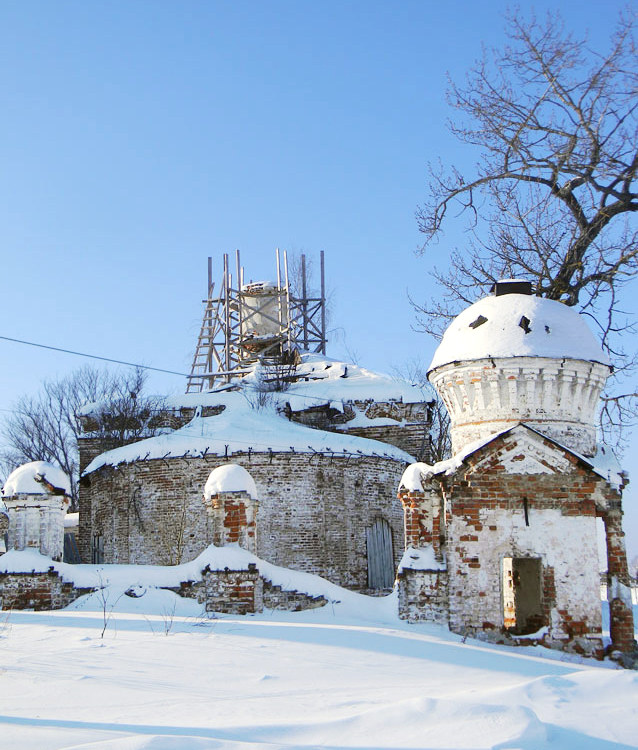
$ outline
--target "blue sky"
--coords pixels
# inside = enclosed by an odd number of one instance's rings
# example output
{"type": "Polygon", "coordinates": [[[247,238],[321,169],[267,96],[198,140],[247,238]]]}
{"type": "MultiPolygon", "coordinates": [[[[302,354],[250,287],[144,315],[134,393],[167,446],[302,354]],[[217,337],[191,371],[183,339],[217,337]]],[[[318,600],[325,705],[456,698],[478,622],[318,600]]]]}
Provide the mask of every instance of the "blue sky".
{"type": "MultiPolygon", "coordinates": [[[[2,335],[188,372],[200,322],[208,254],[219,268],[221,254],[239,248],[248,279],[272,278],[275,247],[325,253],[334,327],[328,353],[337,357],[354,355],[362,365],[386,371],[417,358],[428,364],[436,343],[411,329],[415,319],[406,292],[418,299],[438,295],[426,273],[435,261],[444,264],[447,250],[465,241],[452,222],[434,253],[422,259],[414,253],[421,242],[413,212],[426,195],[426,164],[437,159],[469,165],[477,155],[462,150],[446,131],[446,74],[458,80],[481,53],[481,45],[502,45],[506,2],[226,2],[26,0],[0,3],[0,77],[4,111],[0,123],[0,236],[2,251],[2,335]]],[[[81,359],[0,341],[1,374],[0,409],[8,409],[19,394],[36,390],[41,379],[61,376],[83,363],[81,359]]],[[[557,7],[576,35],[587,31],[599,47],[609,35],[621,2],[536,2],[538,14],[557,7]]],[[[179,392],[185,385],[178,377],[153,376],[152,389],[179,392]]]]}

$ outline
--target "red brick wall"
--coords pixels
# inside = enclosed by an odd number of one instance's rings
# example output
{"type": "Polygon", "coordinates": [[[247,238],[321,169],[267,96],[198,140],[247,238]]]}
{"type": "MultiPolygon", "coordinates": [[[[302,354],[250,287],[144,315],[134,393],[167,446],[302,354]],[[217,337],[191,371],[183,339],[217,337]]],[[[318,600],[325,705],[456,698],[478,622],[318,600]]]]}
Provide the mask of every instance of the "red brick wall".
{"type": "Polygon", "coordinates": [[[0,573],[0,594],[1,608],[5,610],[16,609],[50,610],[63,608],[79,597],[93,590],[88,588],[74,588],[72,583],[64,582],[55,570],[42,573],[0,573]]]}
{"type": "Polygon", "coordinates": [[[628,653],[633,652],[636,648],[636,643],[634,637],[634,626],[633,611],[631,601],[631,583],[629,575],[624,538],[622,527],[622,510],[619,501],[609,504],[610,506],[602,515],[605,526],[606,535],[608,570],[608,592],[610,615],[610,633],[613,649],[628,653]]]}

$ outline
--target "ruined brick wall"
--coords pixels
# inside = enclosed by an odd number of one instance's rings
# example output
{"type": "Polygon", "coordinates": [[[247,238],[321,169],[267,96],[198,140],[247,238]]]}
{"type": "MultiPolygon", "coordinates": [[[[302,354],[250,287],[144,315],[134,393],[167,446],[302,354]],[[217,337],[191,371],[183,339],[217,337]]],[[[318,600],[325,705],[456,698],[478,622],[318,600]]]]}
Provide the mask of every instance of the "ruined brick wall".
{"type": "Polygon", "coordinates": [[[430,487],[427,493],[400,488],[399,496],[404,512],[404,527],[405,547],[420,549],[431,547],[435,558],[440,563],[443,559],[443,547],[445,536],[445,526],[443,516],[442,499],[436,488],[430,487]]]}
{"type": "Polygon", "coordinates": [[[83,480],[80,496],[80,552],[84,561],[90,562],[94,534],[102,538],[105,562],[171,564],[193,559],[213,541],[213,529],[201,499],[205,483],[212,469],[229,462],[238,463],[248,470],[256,483],[260,501],[257,517],[257,555],[275,564],[321,575],[338,584],[359,589],[367,588],[367,549],[366,530],[379,517],[385,519],[391,526],[395,566],[400,560],[403,549],[403,514],[395,492],[405,466],[401,462],[381,457],[332,457],[322,454],[280,453],[251,453],[222,457],[156,459],[100,469],[83,480]]]}
{"type": "Polygon", "coordinates": [[[426,621],[447,625],[449,618],[448,583],[447,571],[441,570],[416,570],[405,568],[398,574],[398,590],[399,600],[398,607],[399,617],[413,622],[426,621]]]}
{"type": "Polygon", "coordinates": [[[346,424],[340,431],[361,437],[375,440],[395,446],[407,452],[418,461],[429,462],[431,458],[431,448],[429,440],[429,424],[418,424],[392,425],[348,428],[346,424]]]}
{"type": "Polygon", "coordinates": [[[596,498],[601,499],[608,487],[604,480],[582,466],[576,458],[546,446],[545,467],[541,462],[538,473],[513,473],[516,460],[527,461],[535,449],[539,462],[543,445],[520,445],[516,439],[498,439],[501,449],[491,451],[487,457],[480,452],[469,459],[468,465],[454,475],[441,478],[448,511],[447,538],[448,589],[450,606],[450,627],[454,632],[484,635],[500,633],[504,627],[502,558],[537,558],[541,559],[544,619],[549,629],[549,643],[585,653],[597,653],[601,647],[601,624],[600,593],[597,557],[596,498]],[[561,471],[554,473],[558,463],[561,471]]]}
{"type": "Polygon", "coordinates": [[[327,601],[323,596],[314,596],[298,591],[285,589],[280,586],[275,586],[268,580],[264,578],[263,597],[263,603],[265,608],[277,610],[290,611],[300,611],[318,608],[326,605],[327,601]]]}
{"type": "Polygon", "coordinates": [[[254,499],[245,491],[233,491],[216,494],[203,500],[213,528],[213,543],[218,546],[224,546],[230,544],[237,544],[251,553],[256,554],[256,519],[258,508],[258,500],[254,499]]]}
{"type": "Polygon", "coordinates": [[[429,462],[431,455],[429,436],[431,424],[429,405],[425,402],[417,403],[404,403],[400,401],[379,402],[355,401],[343,403],[344,412],[339,411],[328,405],[313,406],[303,410],[293,411],[288,407],[284,412],[288,418],[313,428],[329,431],[343,432],[393,445],[407,452],[419,461],[429,462]],[[389,419],[396,420],[396,424],[375,425],[360,425],[354,426],[349,423],[354,419],[358,411],[369,419],[389,419]]]}
{"type": "Polygon", "coordinates": [[[209,612],[220,612],[241,615],[263,611],[263,582],[255,566],[251,565],[248,570],[204,571],[202,580],[205,600],[205,609],[209,612]]]}
{"type": "Polygon", "coordinates": [[[136,442],[140,438],[128,440],[124,442],[113,437],[99,436],[82,436],[78,438],[79,464],[80,475],[88,465],[98,456],[105,452],[121,446],[136,442]]]}
{"type": "Polygon", "coordinates": [[[608,569],[607,578],[607,595],[610,611],[610,634],[613,648],[628,653],[635,651],[636,647],[634,636],[634,623],[631,590],[632,581],[629,575],[622,525],[622,509],[620,499],[610,500],[602,514],[605,527],[608,569]]]}
{"type": "Polygon", "coordinates": [[[47,572],[37,573],[0,573],[0,608],[4,610],[20,609],[48,610],[64,608],[76,599],[93,590],[88,588],[74,588],[72,583],[63,581],[59,574],[52,570],[47,572]]]}
{"type": "Polygon", "coordinates": [[[202,581],[190,582],[183,582],[180,587],[169,589],[183,597],[195,599],[203,605],[208,612],[218,612],[236,614],[246,614],[254,612],[261,612],[264,608],[288,611],[301,611],[324,606],[328,602],[323,596],[312,596],[305,593],[276,586],[270,581],[261,577],[255,566],[251,564],[247,570],[228,571],[204,570],[202,581]]]}

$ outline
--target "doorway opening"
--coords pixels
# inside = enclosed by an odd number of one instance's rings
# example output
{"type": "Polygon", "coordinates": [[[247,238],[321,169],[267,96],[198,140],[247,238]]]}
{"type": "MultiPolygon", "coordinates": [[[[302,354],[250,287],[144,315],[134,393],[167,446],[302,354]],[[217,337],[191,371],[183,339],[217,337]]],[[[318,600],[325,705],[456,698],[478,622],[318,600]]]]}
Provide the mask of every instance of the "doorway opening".
{"type": "Polygon", "coordinates": [[[503,561],[503,603],[504,625],[513,635],[527,635],[536,632],[546,624],[543,607],[542,586],[542,566],[540,558],[519,558],[505,557],[503,561]]]}
{"type": "Polygon", "coordinates": [[[372,525],[366,529],[367,541],[368,585],[369,589],[390,589],[394,586],[395,572],[393,554],[392,534],[390,525],[384,518],[377,518],[372,525]]]}

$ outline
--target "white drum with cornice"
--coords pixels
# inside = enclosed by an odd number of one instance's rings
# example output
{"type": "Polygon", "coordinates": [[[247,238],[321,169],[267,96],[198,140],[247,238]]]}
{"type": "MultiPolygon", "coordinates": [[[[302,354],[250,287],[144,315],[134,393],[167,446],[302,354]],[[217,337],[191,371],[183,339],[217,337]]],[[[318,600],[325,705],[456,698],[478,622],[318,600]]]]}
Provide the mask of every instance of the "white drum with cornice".
{"type": "Polygon", "coordinates": [[[446,331],[428,370],[428,377],[442,398],[450,415],[453,454],[457,454],[470,444],[522,422],[586,457],[596,453],[596,425],[600,394],[611,371],[610,361],[583,318],[574,309],[555,301],[531,295],[531,284],[513,280],[497,282],[494,295],[483,298],[457,316],[446,331]]]}

